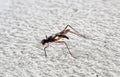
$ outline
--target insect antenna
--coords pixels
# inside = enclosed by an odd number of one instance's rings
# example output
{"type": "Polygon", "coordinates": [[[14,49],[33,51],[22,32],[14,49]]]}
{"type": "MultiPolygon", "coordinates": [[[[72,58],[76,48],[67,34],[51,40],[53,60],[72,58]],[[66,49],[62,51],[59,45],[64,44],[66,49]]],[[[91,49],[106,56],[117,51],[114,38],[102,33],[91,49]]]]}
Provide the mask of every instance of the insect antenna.
{"type": "Polygon", "coordinates": [[[45,36],[46,38],[47,40],[47,35],[45,36]]]}

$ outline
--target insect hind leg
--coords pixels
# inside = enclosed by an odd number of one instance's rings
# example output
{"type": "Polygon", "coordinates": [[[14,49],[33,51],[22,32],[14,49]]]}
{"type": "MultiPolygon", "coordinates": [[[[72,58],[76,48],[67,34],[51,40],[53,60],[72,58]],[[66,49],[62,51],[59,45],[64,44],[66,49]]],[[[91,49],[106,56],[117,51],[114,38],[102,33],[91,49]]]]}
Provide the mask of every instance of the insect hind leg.
{"type": "Polygon", "coordinates": [[[64,28],[63,32],[64,30],[64,32],[67,31],[68,26],[69,27],[75,32],[73,32],[68,29],[68,32],[70,32],[74,34],[78,34],[79,32],[75,30],[72,26],[68,25],[64,28]]]}
{"type": "Polygon", "coordinates": [[[68,31],[69,32],[76,34],[79,32],[75,30],[72,26],[68,25],[67,25],[61,33],[61,34],[65,33],[65,35],[68,31]],[[74,31],[76,32],[71,32],[70,29],[66,29],[69,27],[74,31]]]}
{"type": "Polygon", "coordinates": [[[78,36],[81,37],[88,39],[87,37],[81,34],[79,34],[79,32],[75,30],[72,26],[68,25],[64,28],[67,29],[65,28],[69,27],[74,31],[69,30],[69,32],[78,36]]]}
{"type": "Polygon", "coordinates": [[[69,26],[71,25],[67,25],[64,29],[63,31],[65,31],[66,30],[68,26],[69,26]]]}
{"type": "Polygon", "coordinates": [[[76,32],[74,33],[78,33],[79,32],[75,30],[72,26],[68,25],[64,28],[67,29],[65,28],[69,27],[74,31],[76,32]]]}

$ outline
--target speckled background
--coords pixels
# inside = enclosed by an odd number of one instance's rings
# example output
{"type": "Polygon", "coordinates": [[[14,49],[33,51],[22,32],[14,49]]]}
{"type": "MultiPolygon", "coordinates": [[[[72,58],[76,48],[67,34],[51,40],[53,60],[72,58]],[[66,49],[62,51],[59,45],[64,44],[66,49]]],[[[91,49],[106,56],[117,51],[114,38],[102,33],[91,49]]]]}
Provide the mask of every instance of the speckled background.
{"type": "Polygon", "coordinates": [[[0,6],[2,10],[0,10],[0,77],[120,77],[120,0],[9,0],[5,2],[6,7],[0,6]],[[56,43],[50,43],[50,47],[46,49],[47,51],[48,57],[45,59],[43,47],[40,43],[41,40],[45,38],[45,34],[49,36],[60,31],[64,29],[64,28],[68,23],[82,35],[90,39],[88,39],[72,34],[68,33],[67,36],[71,39],[63,39],[68,45],[71,52],[76,58],[71,57],[65,45],[56,43]]]}

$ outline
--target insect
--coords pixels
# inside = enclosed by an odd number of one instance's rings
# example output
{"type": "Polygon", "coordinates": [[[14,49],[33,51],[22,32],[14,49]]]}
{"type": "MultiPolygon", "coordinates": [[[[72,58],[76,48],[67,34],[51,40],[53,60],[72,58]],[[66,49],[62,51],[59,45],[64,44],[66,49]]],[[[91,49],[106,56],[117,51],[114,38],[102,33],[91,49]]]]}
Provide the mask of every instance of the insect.
{"type": "Polygon", "coordinates": [[[79,35],[76,33],[78,33],[74,28],[69,25],[68,25],[64,28],[65,29],[60,32],[55,34],[48,37],[47,36],[46,34],[46,39],[44,39],[41,41],[42,45],[47,45],[44,47],[45,57],[47,57],[46,48],[50,47],[49,46],[49,44],[50,42],[63,43],[65,44],[68,50],[70,55],[75,58],[70,51],[70,50],[66,42],[64,41],[60,41],[60,39],[64,38],[69,39],[69,37],[65,35],[69,32],[77,35],[79,35]],[[73,32],[69,29],[68,28],[69,27],[73,30],[76,32],[73,32]]]}

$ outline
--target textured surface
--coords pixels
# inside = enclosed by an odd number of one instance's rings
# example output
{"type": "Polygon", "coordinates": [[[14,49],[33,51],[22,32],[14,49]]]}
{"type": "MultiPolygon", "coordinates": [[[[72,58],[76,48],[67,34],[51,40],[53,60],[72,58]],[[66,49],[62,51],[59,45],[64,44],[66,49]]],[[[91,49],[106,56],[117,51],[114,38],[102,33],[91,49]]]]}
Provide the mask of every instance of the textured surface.
{"type": "Polygon", "coordinates": [[[120,0],[11,0],[9,8],[4,10],[0,12],[0,77],[119,77],[120,75],[120,0]],[[88,39],[68,33],[69,40],[64,39],[67,43],[72,53],[77,59],[72,58],[68,52],[68,51],[64,44],[51,43],[49,48],[47,50],[48,58],[45,58],[43,49],[44,47],[39,43],[46,35],[50,35],[58,32],[62,30],[68,23],[73,27],[82,35],[86,36],[88,39]]]}

